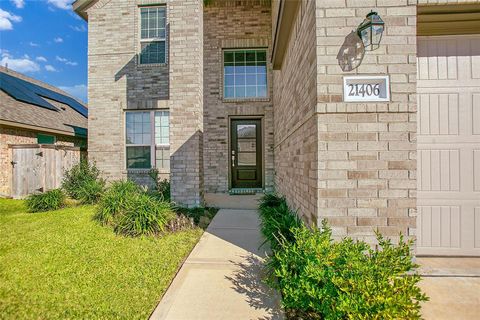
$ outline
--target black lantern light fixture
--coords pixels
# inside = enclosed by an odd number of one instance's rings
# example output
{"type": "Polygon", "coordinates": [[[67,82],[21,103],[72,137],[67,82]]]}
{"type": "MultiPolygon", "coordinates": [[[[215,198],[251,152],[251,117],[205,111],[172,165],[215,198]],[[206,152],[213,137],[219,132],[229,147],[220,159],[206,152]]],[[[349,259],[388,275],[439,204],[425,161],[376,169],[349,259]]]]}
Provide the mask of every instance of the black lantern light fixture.
{"type": "Polygon", "coordinates": [[[358,26],[357,31],[358,36],[362,39],[365,49],[366,50],[371,51],[375,50],[379,48],[385,26],[384,22],[378,14],[379,13],[371,11],[366,17],[362,23],[358,26]]]}

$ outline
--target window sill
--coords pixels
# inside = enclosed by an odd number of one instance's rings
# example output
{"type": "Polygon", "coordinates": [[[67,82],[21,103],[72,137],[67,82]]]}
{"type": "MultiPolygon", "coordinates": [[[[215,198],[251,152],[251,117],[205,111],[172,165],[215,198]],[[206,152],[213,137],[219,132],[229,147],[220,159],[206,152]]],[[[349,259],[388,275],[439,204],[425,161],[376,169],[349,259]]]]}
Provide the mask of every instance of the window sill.
{"type": "Polygon", "coordinates": [[[168,63],[159,63],[143,64],[137,63],[136,65],[138,69],[147,69],[154,68],[167,67],[168,65],[168,63]]]}
{"type": "Polygon", "coordinates": [[[232,103],[251,102],[269,102],[272,100],[269,98],[235,98],[233,99],[229,98],[222,98],[222,102],[227,103],[232,103]]]}
{"type": "MultiPolygon", "coordinates": [[[[123,171],[124,174],[134,173],[135,174],[149,174],[152,169],[155,169],[153,168],[149,169],[128,169],[123,171]]],[[[170,170],[166,169],[158,169],[159,174],[169,174],[170,172],[170,170]]]]}

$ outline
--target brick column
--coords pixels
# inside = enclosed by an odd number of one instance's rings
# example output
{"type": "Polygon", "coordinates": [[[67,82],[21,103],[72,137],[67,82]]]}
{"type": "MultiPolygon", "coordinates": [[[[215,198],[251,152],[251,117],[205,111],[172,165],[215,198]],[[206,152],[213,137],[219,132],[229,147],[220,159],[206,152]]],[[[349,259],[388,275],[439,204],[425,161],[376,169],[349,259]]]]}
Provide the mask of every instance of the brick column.
{"type": "Polygon", "coordinates": [[[414,0],[352,0],[340,1],[316,0],[317,82],[318,159],[318,221],[325,218],[331,223],[336,237],[351,236],[375,244],[374,230],[377,229],[387,236],[394,237],[401,233],[415,235],[416,197],[416,4],[414,0]],[[352,72],[343,72],[338,65],[336,56],[346,36],[360,24],[370,10],[377,11],[384,20],[386,27],[380,48],[375,51],[366,53],[362,65],[352,72]],[[389,74],[391,83],[391,103],[343,103],[342,77],[353,74],[389,74]]]}
{"type": "Polygon", "coordinates": [[[171,128],[170,132],[171,142],[171,190],[173,200],[179,204],[191,207],[203,204],[203,56],[203,1],[193,0],[170,0],[168,8],[170,45],[169,50],[170,82],[170,96],[171,128]]]}

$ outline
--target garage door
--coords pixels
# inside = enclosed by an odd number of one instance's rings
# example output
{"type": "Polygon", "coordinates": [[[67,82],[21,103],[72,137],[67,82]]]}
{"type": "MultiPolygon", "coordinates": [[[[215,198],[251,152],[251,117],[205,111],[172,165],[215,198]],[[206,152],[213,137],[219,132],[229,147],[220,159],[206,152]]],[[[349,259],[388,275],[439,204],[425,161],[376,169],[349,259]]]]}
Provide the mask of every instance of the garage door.
{"type": "Polygon", "coordinates": [[[418,96],[417,133],[418,151],[417,155],[418,165],[417,177],[418,201],[417,232],[417,254],[422,255],[480,255],[480,35],[464,36],[418,37],[418,79],[417,88],[418,96]]]}

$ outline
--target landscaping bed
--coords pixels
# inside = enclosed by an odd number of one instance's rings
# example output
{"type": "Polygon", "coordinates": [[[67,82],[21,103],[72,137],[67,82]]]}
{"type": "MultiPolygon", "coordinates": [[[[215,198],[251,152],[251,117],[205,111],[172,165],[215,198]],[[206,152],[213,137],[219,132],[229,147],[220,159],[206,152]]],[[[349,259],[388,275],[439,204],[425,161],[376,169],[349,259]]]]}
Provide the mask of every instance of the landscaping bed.
{"type": "Polygon", "coordinates": [[[340,241],[332,241],[332,231],[325,220],[321,226],[306,226],[288,206],[284,197],[273,194],[266,194],[260,202],[261,231],[269,243],[273,251],[267,262],[268,283],[281,293],[283,306],[289,319],[420,319],[420,302],[429,300],[417,285],[421,278],[414,272],[418,266],[412,262],[412,240],[405,240],[401,235],[399,243],[394,243],[377,233],[378,246],[373,248],[363,241],[356,241],[346,237],[340,241]]]}

